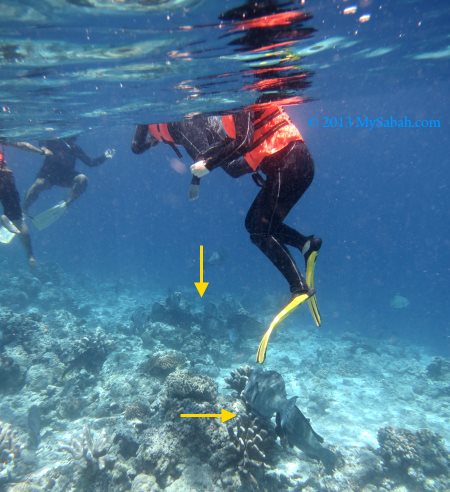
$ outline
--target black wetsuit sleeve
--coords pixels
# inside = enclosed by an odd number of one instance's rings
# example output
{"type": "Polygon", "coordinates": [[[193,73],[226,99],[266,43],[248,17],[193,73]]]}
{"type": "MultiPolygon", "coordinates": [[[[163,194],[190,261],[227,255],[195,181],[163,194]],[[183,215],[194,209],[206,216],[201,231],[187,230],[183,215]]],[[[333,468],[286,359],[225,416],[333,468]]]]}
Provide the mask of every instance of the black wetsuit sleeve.
{"type": "Polygon", "coordinates": [[[148,133],[148,126],[140,124],[141,125],[137,125],[133,139],[131,147],[132,152],[136,154],[140,154],[144,152],[150,148],[158,143],[158,141],[148,133]]]}
{"type": "Polygon", "coordinates": [[[248,112],[242,112],[234,115],[236,131],[236,138],[217,146],[210,149],[201,156],[206,162],[206,168],[210,171],[226,162],[230,161],[243,154],[250,148],[253,137],[253,127],[251,119],[251,114],[248,112]]]}
{"type": "Polygon", "coordinates": [[[104,153],[100,156],[93,159],[88,156],[78,145],[73,145],[72,148],[73,155],[80,160],[85,164],[90,167],[94,167],[99,165],[103,163],[107,160],[107,158],[104,153]]]}
{"type": "Polygon", "coordinates": [[[232,160],[228,160],[221,163],[221,168],[229,175],[234,178],[238,178],[246,174],[254,172],[253,170],[248,164],[243,156],[240,156],[232,160]]]}

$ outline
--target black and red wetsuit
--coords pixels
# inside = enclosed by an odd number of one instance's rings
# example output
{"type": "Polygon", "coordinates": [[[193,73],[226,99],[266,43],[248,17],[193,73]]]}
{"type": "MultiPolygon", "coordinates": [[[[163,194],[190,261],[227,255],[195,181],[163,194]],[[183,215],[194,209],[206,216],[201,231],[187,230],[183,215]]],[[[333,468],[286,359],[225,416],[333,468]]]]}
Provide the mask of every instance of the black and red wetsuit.
{"type": "MultiPolygon", "coordinates": [[[[269,105],[260,110],[251,112],[253,129],[252,142],[242,154],[242,159],[246,161],[250,172],[262,171],[266,177],[246,216],[245,225],[252,241],[272,262],[288,281],[291,292],[295,294],[308,291],[308,287],[298,267],[287,246],[292,246],[302,250],[308,238],[284,223],[285,218],[310,185],[314,176],[314,163],[300,133],[284,111],[278,105],[269,105]]],[[[211,170],[218,166],[224,166],[223,155],[209,158],[206,167],[211,170]]]]}
{"type": "Polygon", "coordinates": [[[210,153],[222,161],[221,155],[230,159],[234,156],[239,156],[239,148],[245,148],[252,140],[250,114],[243,113],[236,117],[207,116],[199,115],[179,122],[145,125],[137,125],[131,148],[134,153],[139,154],[160,142],[166,143],[172,146],[181,145],[193,160],[197,161],[210,153]]]}
{"type": "Polygon", "coordinates": [[[245,221],[245,225],[252,241],[272,262],[288,281],[291,292],[295,294],[308,291],[308,287],[294,259],[286,246],[291,246],[302,249],[308,238],[284,223],[285,218],[312,182],[314,174],[314,164],[301,135],[282,108],[276,105],[268,105],[259,110],[246,110],[234,114],[232,123],[222,117],[209,117],[199,116],[182,122],[157,125],[138,125],[132,144],[132,151],[140,154],[160,141],[173,145],[182,145],[195,162],[204,158],[208,171],[220,167],[236,177],[246,173],[255,173],[261,170],[266,176],[261,188],[249,210],[245,221]],[[221,135],[225,127],[226,136],[221,135]]]}

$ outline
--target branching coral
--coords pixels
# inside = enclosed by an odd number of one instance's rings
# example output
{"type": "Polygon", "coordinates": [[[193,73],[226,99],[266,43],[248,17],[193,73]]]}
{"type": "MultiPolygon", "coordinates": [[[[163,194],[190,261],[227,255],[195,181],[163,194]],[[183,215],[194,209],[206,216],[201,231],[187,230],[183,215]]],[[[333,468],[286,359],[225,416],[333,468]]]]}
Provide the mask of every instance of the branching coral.
{"type": "MultiPolygon", "coordinates": [[[[285,442],[302,450],[306,455],[323,463],[328,474],[335,469],[337,458],[335,453],[322,445],[323,439],[313,430],[309,421],[295,404],[296,398],[287,399],[284,380],[277,371],[265,371],[260,368],[251,369],[247,367],[242,367],[234,371],[226,381],[230,387],[234,389],[241,401],[246,407],[247,418],[251,418],[258,426],[258,421],[249,415],[256,415],[265,419],[261,421],[267,431],[271,430],[274,435],[274,443],[276,439],[275,432],[285,442]],[[275,414],[277,426],[274,431],[270,420],[275,414]]],[[[247,437],[240,425],[240,435],[236,434],[239,444],[245,442],[242,437],[247,437]]],[[[254,443],[250,438],[249,445],[251,450],[254,443]]],[[[265,435],[264,442],[270,443],[265,435]]],[[[250,436],[254,435],[252,429],[250,436]]]]}
{"type": "Polygon", "coordinates": [[[242,483],[255,490],[261,490],[261,481],[273,460],[273,453],[275,446],[277,437],[273,426],[269,420],[259,418],[252,413],[244,396],[244,390],[252,372],[252,368],[248,366],[243,366],[232,371],[230,376],[224,380],[246,407],[246,410],[241,411],[234,425],[227,427],[228,432],[231,442],[231,449],[228,451],[233,454],[238,472],[242,483]]]}
{"type": "Polygon", "coordinates": [[[18,442],[17,437],[10,424],[6,423],[0,421],[0,483],[9,481],[12,477],[13,472],[15,465],[15,460],[20,456],[22,447],[18,442]]]}
{"type": "Polygon", "coordinates": [[[259,482],[266,472],[270,467],[271,458],[270,455],[275,445],[276,439],[276,435],[272,428],[263,420],[248,414],[243,413],[239,417],[235,425],[227,427],[228,432],[232,445],[232,450],[235,457],[237,469],[244,483],[248,483],[257,488],[259,482]]]}
{"type": "Polygon", "coordinates": [[[252,371],[251,366],[244,366],[233,370],[228,378],[225,378],[225,381],[230,388],[236,392],[238,397],[244,400],[243,396],[243,392],[252,371]]]}
{"type": "Polygon", "coordinates": [[[73,438],[69,444],[63,444],[60,449],[67,451],[72,455],[73,459],[82,464],[84,463],[95,468],[95,469],[102,470],[105,468],[107,460],[106,459],[107,454],[112,444],[112,439],[104,429],[102,432],[93,432],[89,426],[85,426],[82,432],[78,438],[73,438]]]}

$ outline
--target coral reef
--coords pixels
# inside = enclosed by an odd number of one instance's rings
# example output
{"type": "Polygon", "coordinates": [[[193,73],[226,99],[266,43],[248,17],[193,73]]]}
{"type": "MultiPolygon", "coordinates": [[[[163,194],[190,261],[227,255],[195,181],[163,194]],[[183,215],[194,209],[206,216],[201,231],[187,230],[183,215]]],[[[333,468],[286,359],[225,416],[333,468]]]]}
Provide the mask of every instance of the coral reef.
{"type": "Polygon", "coordinates": [[[98,470],[103,470],[107,466],[108,458],[107,454],[112,444],[112,439],[106,430],[99,432],[93,432],[87,424],[83,429],[79,436],[72,438],[69,444],[61,444],[60,449],[69,452],[74,460],[83,467],[86,466],[98,470]]]}
{"type": "Polygon", "coordinates": [[[264,475],[269,469],[274,460],[273,454],[277,437],[272,426],[267,421],[251,415],[243,413],[239,417],[234,426],[227,426],[232,448],[227,450],[230,454],[230,464],[236,466],[242,482],[244,485],[256,490],[261,490],[260,482],[264,480],[264,475]]]}
{"type": "Polygon", "coordinates": [[[27,344],[33,337],[36,332],[40,332],[40,324],[30,317],[23,314],[19,314],[15,313],[9,309],[0,308],[0,347],[8,344],[12,342],[16,344],[27,344]]]}
{"type": "Polygon", "coordinates": [[[133,479],[132,485],[131,492],[149,492],[147,491],[157,492],[160,490],[157,484],[156,480],[153,476],[145,474],[139,474],[133,479]]]}
{"type": "Polygon", "coordinates": [[[450,360],[446,359],[442,357],[435,357],[432,361],[426,368],[426,372],[428,377],[433,380],[437,380],[448,379],[450,376],[450,360]]]}
{"type": "Polygon", "coordinates": [[[262,327],[261,323],[244,308],[241,303],[229,296],[225,296],[218,304],[209,303],[205,304],[203,315],[199,323],[203,331],[210,333],[216,337],[226,337],[227,341],[235,348],[240,346],[245,338],[257,335],[261,332],[262,327]]]}
{"type": "Polygon", "coordinates": [[[19,391],[23,385],[25,381],[25,371],[17,362],[14,358],[6,354],[0,354],[0,393],[4,393],[13,392],[19,391]]]}
{"type": "Polygon", "coordinates": [[[87,334],[78,339],[75,339],[69,346],[64,348],[60,358],[67,364],[66,372],[70,370],[77,370],[84,369],[89,372],[97,373],[101,368],[109,353],[113,350],[115,345],[113,340],[106,334],[104,330],[98,327],[93,333],[87,334]]]}
{"type": "Polygon", "coordinates": [[[276,439],[273,426],[247,413],[242,403],[238,403],[239,409],[239,419],[234,419],[227,427],[209,419],[178,419],[181,412],[198,413],[217,413],[219,409],[231,404],[218,400],[217,384],[208,376],[177,370],[166,376],[159,415],[153,418],[162,422],[156,433],[153,426],[144,431],[137,455],[137,473],[151,474],[155,476],[159,487],[165,488],[175,484],[185,483],[184,472],[186,465],[193,459],[199,460],[208,468],[208,473],[220,480],[220,487],[225,490],[264,490],[256,485],[274,460],[274,450],[276,439]]]}
{"type": "Polygon", "coordinates": [[[273,430],[271,419],[275,414],[276,422],[274,434],[278,436],[283,446],[295,446],[304,452],[308,457],[320,461],[324,466],[325,472],[331,474],[334,470],[338,461],[338,455],[333,451],[323,445],[324,439],[314,431],[309,421],[296,405],[297,397],[287,399],[285,384],[283,377],[277,371],[265,370],[259,367],[252,369],[248,367],[242,367],[233,371],[230,377],[226,379],[227,385],[234,389],[234,393],[245,405],[247,414],[264,418],[266,430],[273,430]]]}
{"type": "Polygon", "coordinates": [[[171,425],[165,424],[156,431],[153,429],[145,431],[142,437],[142,443],[138,451],[138,471],[153,474],[157,479],[160,485],[165,486],[180,475],[178,467],[183,459],[183,449],[180,445],[180,437],[178,432],[171,425]]]}
{"type": "Polygon", "coordinates": [[[408,485],[426,490],[425,486],[428,478],[433,478],[447,475],[447,482],[450,486],[448,474],[450,467],[450,457],[449,452],[445,447],[441,436],[425,429],[414,432],[404,429],[387,426],[378,430],[379,452],[386,470],[390,477],[400,484],[408,485]]]}
{"type": "Polygon", "coordinates": [[[164,377],[178,369],[186,365],[187,359],[183,353],[173,350],[166,350],[164,351],[159,351],[152,354],[142,367],[143,372],[151,375],[164,377]]]}
{"type": "Polygon", "coordinates": [[[142,339],[144,347],[154,352],[170,349],[183,353],[189,360],[191,368],[214,377],[218,376],[220,366],[229,368],[229,352],[240,349],[256,330],[260,331],[260,323],[238,304],[222,300],[219,304],[206,303],[203,308],[203,312],[193,311],[188,295],[177,292],[169,294],[165,301],[158,301],[153,304],[151,314],[146,308],[139,308],[133,312],[130,330],[142,339]]]}
{"type": "Polygon", "coordinates": [[[137,430],[136,426],[132,427],[123,425],[118,427],[114,436],[113,443],[118,445],[118,452],[121,456],[127,460],[136,456],[139,447],[140,437],[137,430]]]}
{"type": "Polygon", "coordinates": [[[18,441],[17,437],[10,424],[0,421],[0,485],[11,480],[13,478],[16,465],[16,461],[19,457],[21,453],[22,447],[18,441]]]}
{"type": "Polygon", "coordinates": [[[172,399],[181,400],[187,398],[194,401],[203,402],[209,402],[213,403],[217,397],[217,384],[210,377],[198,374],[190,373],[186,371],[177,371],[167,376],[165,383],[165,390],[168,399],[172,399]]]}
{"type": "Polygon", "coordinates": [[[145,331],[148,326],[148,323],[151,322],[151,311],[140,305],[131,315],[131,332],[136,335],[141,335],[145,331]]]}
{"type": "MultiPolygon", "coordinates": [[[[448,440],[448,358],[432,358],[421,348],[349,335],[324,336],[320,331],[298,330],[295,337],[288,336],[288,323],[272,347],[270,363],[284,379],[286,394],[299,395],[298,404],[331,441],[330,450],[340,449],[345,459],[333,474],[326,474],[325,466],[295,444],[291,447],[279,445],[289,436],[290,428],[276,428],[271,405],[257,417],[251,406],[263,409],[260,385],[255,394],[244,391],[255,368],[246,366],[231,370],[238,361],[253,361],[256,337],[261,335],[259,320],[245,309],[240,301],[230,296],[196,305],[190,294],[171,293],[162,303],[153,285],[147,290],[132,288],[125,282],[99,282],[98,277],[77,276],[76,282],[57,267],[45,266],[33,274],[23,271],[9,272],[7,262],[0,260],[2,280],[0,300],[11,299],[8,308],[0,307],[0,420],[11,424],[0,423],[0,488],[1,492],[83,490],[144,491],[208,490],[212,492],[354,490],[366,492],[397,490],[440,492],[450,490],[448,453],[438,435],[430,431],[404,431],[403,425],[416,430],[425,424],[448,440]],[[224,425],[217,419],[180,419],[180,413],[220,413],[222,407],[238,415],[224,425]],[[232,391],[222,394],[224,379],[232,391]],[[377,446],[377,430],[388,421],[391,427],[380,429],[377,446]]],[[[313,432],[292,401],[291,409],[314,438],[313,432]]]]}
{"type": "Polygon", "coordinates": [[[250,376],[252,371],[251,366],[241,366],[231,371],[231,375],[225,378],[225,382],[229,388],[230,388],[234,391],[234,395],[241,399],[245,401],[244,397],[243,392],[250,376]]]}
{"type": "Polygon", "coordinates": [[[136,400],[129,403],[125,408],[124,415],[127,420],[138,420],[143,421],[151,416],[151,410],[149,405],[144,401],[136,400]]]}
{"type": "Polygon", "coordinates": [[[179,328],[186,329],[193,325],[199,318],[198,315],[193,314],[191,307],[186,298],[181,292],[170,292],[164,302],[157,302],[153,304],[151,314],[152,321],[166,323],[179,328]]]}

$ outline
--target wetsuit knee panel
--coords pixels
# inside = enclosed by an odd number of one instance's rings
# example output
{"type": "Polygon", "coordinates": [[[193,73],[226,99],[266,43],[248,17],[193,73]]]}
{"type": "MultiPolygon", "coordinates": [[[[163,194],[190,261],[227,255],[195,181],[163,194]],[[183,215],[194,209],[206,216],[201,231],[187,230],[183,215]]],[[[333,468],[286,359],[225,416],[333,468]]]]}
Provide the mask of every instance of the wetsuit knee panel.
{"type": "Polygon", "coordinates": [[[262,217],[255,216],[251,211],[247,215],[245,222],[245,227],[250,236],[255,235],[263,235],[268,233],[268,227],[262,217]]]}
{"type": "Polygon", "coordinates": [[[87,187],[88,183],[88,179],[86,175],[82,174],[78,174],[74,179],[74,184],[78,187],[85,189],[87,187]]]}
{"type": "Polygon", "coordinates": [[[268,245],[273,241],[273,237],[269,234],[265,232],[253,232],[251,233],[250,234],[250,239],[253,244],[260,248],[263,248],[268,245]]]}

